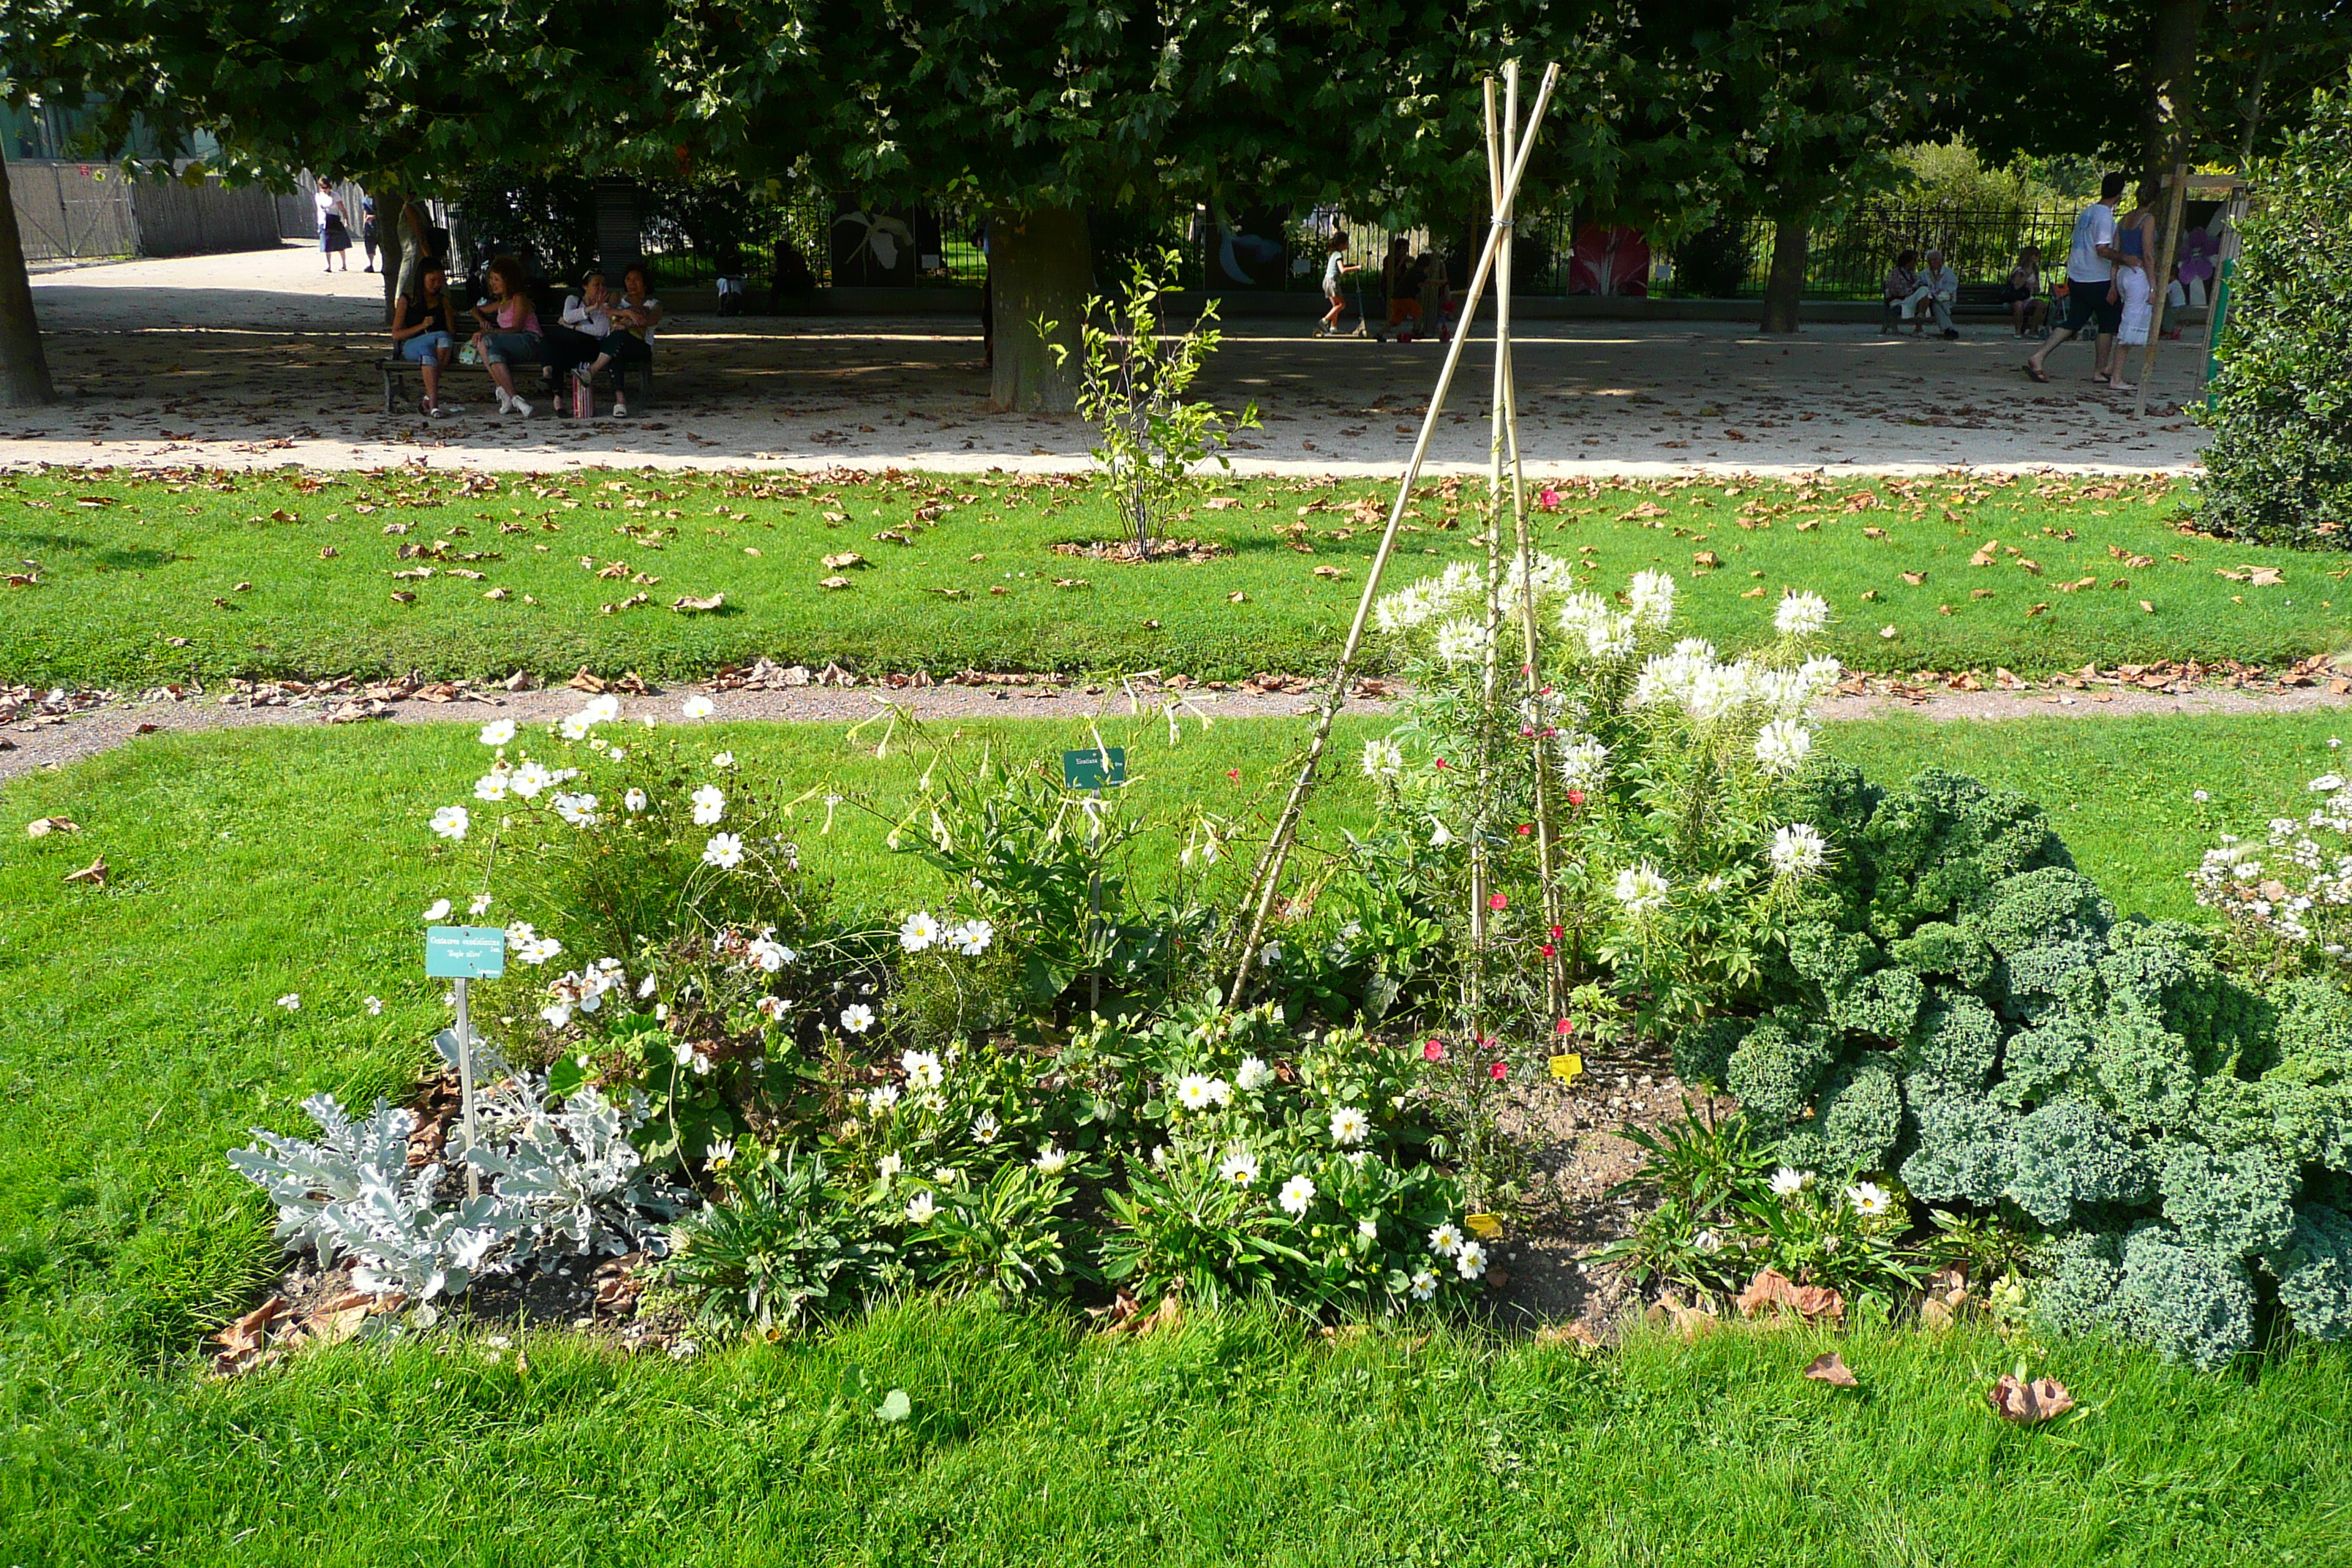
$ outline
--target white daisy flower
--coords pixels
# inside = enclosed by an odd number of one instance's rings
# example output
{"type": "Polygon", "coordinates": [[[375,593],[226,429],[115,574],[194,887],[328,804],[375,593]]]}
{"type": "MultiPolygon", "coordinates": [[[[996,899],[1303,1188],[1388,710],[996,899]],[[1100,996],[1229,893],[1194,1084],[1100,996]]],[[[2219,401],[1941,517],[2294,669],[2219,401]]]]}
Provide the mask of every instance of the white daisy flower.
{"type": "Polygon", "coordinates": [[[1059,1174],[1068,1166],[1070,1155],[1051,1142],[1041,1147],[1031,1164],[1041,1173],[1049,1176],[1059,1174]]]}
{"type": "Polygon", "coordinates": [[[928,1225],[938,1213],[938,1207],[930,1192],[924,1190],[915,1194],[906,1205],[905,1213],[908,1221],[917,1226],[928,1225]]]}
{"type": "Polygon", "coordinates": [[[903,1168],[903,1159],[899,1154],[894,1152],[882,1155],[877,1161],[877,1176],[886,1181],[895,1177],[903,1168]]]}
{"type": "Polygon", "coordinates": [[[1410,1288],[1412,1298],[1418,1301],[1426,1301],[1434,1297],[1439,1282],[1437,1276],[1427,1269],[1421,1269],[1414,1272],[1411,1278],[1410,1288]]]}
{"type": "Polygon", "coordinates": [[[495,768],[478,781],[474,788],[475,798],[482,802],[494,804],[503,802],[509,794],[509,773],[503,768],[495,768]]]}
{"type": "Polygon", "coordinates": [[[1283,1210],[1295,1217],[1303,1215],[1315,1200],[1318,1190],[1312,1180],[1303,1173],[1290,1178],[1279,1190],[1278,1202],[1283,1210]]]}
{"type": "Polygon", "coordinates": [[[992,942],[993,931],[992,923],[984,919],[975,918],[948,931],[944,940],[964,956],[978,956],[985,952],[992,942]]]}
{"type": "Polygon", "coordinates": [[[943,1068],[940,1058],[936,1053],[910,1049],[903,1053],[898,1061],[910,1085],[919,1091],[937,1089],[943,1083],[943,1068]]]}
{"type": "Polygon", "coordinates": [[[1891,1195],[1883,1188],[1873,1183],[1864,1182],[1846,1188],[1844,1194],[1847,1203],[1860,1215],[1870,1217],[1885,1215],[1891,1207],[1891,1195]]]}
{"type": "Polygon", "coordinates": [[[1778,1168],[1770,1180],[1770,1190],[1775,1195],[1782,1197],[1791,1196],[1802,1191],[1811,1182],[1811,1174],[1782,1164],[1778,1168]]]}
{"type": "Polygon", "coordinates": [[[1343,1147],[1363,1143],[1370,1134],[1370,1125],[1365,1111],[1356,1108],[1344,1106],[1334,1109],[1329,1117],[1328,1131],[1335,1143],[1343,1147]]]}
{"type": "Polygon", "coordinates": [[[1465,1239],[1460,1229],[1451,1222],[1445,1222],[1432,1229],[1428,1235],[1428,1249],[1437,1256],[1451,1257],[1458,1253],[1465,1239]]]}
{"type": "Polygon", "coordinates": [[[1483,1246],[1475,1241],[1466,1241],[1454,1255],[1457,1273],[1464,1280],[1475,1280],[1485,1274],[1487,1265],[1487,1254],[1483,1246]]]}
{"type": "Polygon", "coordinates": [[[509,788],[515,795],[525,799],[531,799],[558,781],[555,774],[542,764],[528,760],[514,770],[509,780],[509,788]]]}
{"type": "Polygon", "coordinates": [[[625,807],[632,814],[642,812],[648,804],[648,796],[643,789],[633,787],[626,792],[624,797],[625,807]]]}
{"type": "Polygon", "coordinates": [[[1246,1149],[1235,1149],[1225,1156],[1219,1165],[1219,1178],[1244,1188],[1254,1185],[1259,1176],[1261,1168],[1257,1158],[1246,1149]]]}
{"type": "Polygon", "coordinates": [[[287,994],[277,999],[276,1005],[290,1012],[299,1010],[300,1004],[299,994],[287,994]]]}
{"type": "Polygon", "coordinates": [[[1207,1110],[1211,1103],[1210,1080],[1204,1074],[1186,1074],[1179,1079],[1176,1093],[1177,1100],[1184,1110],[1198,1112],[1207,1110]]]}
{"type": "Polygon", "coordinates": [[[583,828],[595,826],[601,819],[596,810],[598,800],[594,795],[559,794],[551,797],[551,803],[558,815],[570,825],[583,828]]]}
{"type": "Polygon", "coordinates": [[[731,751],[723,751],[711,757],[711,766],[720,769],[731,769],[735,763],[735,759],[731,751]]]}

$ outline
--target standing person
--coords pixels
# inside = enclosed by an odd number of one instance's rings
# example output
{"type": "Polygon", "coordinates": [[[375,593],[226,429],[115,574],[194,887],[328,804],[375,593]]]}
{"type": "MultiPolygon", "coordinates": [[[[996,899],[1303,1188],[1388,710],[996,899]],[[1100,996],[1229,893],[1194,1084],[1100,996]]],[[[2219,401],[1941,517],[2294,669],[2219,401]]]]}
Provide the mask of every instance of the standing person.
{"type": "Polygon", "coordinates": [[[1930,312],[1942,338],[1949,342],[1960,336],[1953,325],[1950,311],[1957,299],[1958,281],[1957,276],[1945,263],[1944,254],[1937,248],[1927,252],[1925,270],[1917,276],[1916,289],[1903,300],[1901,318],[1915,321],[1915,336],[1922,332],[1927,323],[1916,314],[1923,306],[1930,312]]]}
{"type": "Polygon", "coordinates": [[[593,411],[593,395],[588,378],[579,374],[579,366],[598,357],[614,327],[609,307],[607,280],[601,270],[591,270],[583,277],[579,291],[567,297],[558,323],[542,330],[541,361],[555,373],[559,395],[569,389],[574,417],[587,417],[593,411]]]}
{"type": "Polygon", "coordinates": [[[665,313],[657,299],[653,297],[650,275],[646,264],[636,262],[625,270],[623,299],[610,308],[610,317],[617,330],[604,338],[600,353],[585,373],[590,379],[614,363],[623,367],[614,376],[614,416],[626,417],[625,373],[628,364],[650,363],[652,339],[665,313]]]}
{"type": "Polygon", "coordinates": [[[2001,300],[2012,315],[2013,335],[2021,339],[2030,331],[2044,331],[2049,311],[2047,302],[2042,300],[2041,258],[2038,247],[2029,245],[2020,252],[2002,289],[2001,300]]]}
{"type": "Polygon", "coordinates": [[[365,256],[364,272],[373,274],[380,238],[374,197],[363,195],[361,237],[365,256]]]}
{"type": "Polygon", "coordinates": [[[2112,284],[2120,311],[2110,384],[2114,391],[2137,391],[2137,384],[2126,380],[2131,352],[2147,345],[2152,319],[2154,289],[2147,258],[2135,251],[2118,259],[2112,284]]]}
{"type": "Polygon", "coordinates": [[[457,347],[457,323],[453,302],[447,292],[444,267],[436,260],[425,264],[417,291],[398,297],[390,334],[399,355],[419,365],[425,389],[419,411],[426,418],[440,418],[463,410],[442,405],[438,397],[439,380],[457,347]]]}
{"type": "Polygon", "coordinates": [[[2118,236],[2114,205],[2124,190],[2127,176],[2116,171],[2103,177],[2101,199],[2084,209],[2075,223],[2066,267],[2068,285],[2066,315],[2045,342],[2024,364],[2025,374],[2039,384],[2050,381],[2044,367],[2047,356],[2057,347],[2095,326],[2095,381],[2108,382],[2115,336],[2122,317],[2120,298],[2111,298],[2118,236]]]}
{"type": "Polygon", "coordinates": [[[486,278],[489,299],[473,308],[478,329],[471,340],[494,382],[499,410],[531,416],[533,406],[516,393],[510,363],[538,361],[541,352],[541,329],[520,265],[511,255],[493,258],[486,278]]]}
{"type": "Polygon", "coordinates": [[[1323,290],[1329,308],[1321,320],[1321,336],[1338,335],[1339,320],[1345,308],[1341,286],[1343,276],[1360,270],[1358,266],[1345,259],[1349,238],[1344,230],[1335,229],[1326,243],[1327,258],[1322,281],[1323,290]]]}
{"type": "Polygon", "coordinates": [[[338,205],[330,183],[322,176],[315,180],[314,194],[315,225],[326,272],[334,270],[329,226],[331,216],[340,222],[338,205]]]}

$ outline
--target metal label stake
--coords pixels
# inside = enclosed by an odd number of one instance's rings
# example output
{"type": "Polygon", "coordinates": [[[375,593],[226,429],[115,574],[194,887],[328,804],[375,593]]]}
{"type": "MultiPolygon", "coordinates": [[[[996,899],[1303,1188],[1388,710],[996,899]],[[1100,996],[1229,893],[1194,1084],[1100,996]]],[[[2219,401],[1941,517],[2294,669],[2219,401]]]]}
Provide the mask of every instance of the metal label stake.
{"type": "MultiPolygon", "coordinates": [[[[461,1083],[462,1113],[467,1149],[478,1143],[475,1082],[471,1055],[468,982],[477,978],[498,978],[503,976],[506,933],[503,928],[436,927],[427,928],[426,973],[428,977],[452,980],[455,1003],[455,1031],[461,1083]]],[[[469,1161],[467,1173],[468,1199],[479,1197],[479,1175],[469,1161]]]]}

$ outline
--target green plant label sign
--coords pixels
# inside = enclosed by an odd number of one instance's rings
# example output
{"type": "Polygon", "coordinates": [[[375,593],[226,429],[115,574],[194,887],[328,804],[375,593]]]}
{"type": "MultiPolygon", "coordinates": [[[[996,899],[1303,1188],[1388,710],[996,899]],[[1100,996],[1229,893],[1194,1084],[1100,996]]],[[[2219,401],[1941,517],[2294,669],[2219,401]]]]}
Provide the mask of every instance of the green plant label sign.
{"type": "Polygon", "coordinates": [[[1066,787],[1074,790],[1098,790],[1123,785],[1127,781],[1127,756],[1124,747],[1064,751],[1062,760],[1066,787]]]}
{"type": "Polygon", "coordinates": [[[503,975],[506,933],[503,928],[437,927],[427,928],[426,969],[428,977],[460,979],[497,978],[503,975]]]}

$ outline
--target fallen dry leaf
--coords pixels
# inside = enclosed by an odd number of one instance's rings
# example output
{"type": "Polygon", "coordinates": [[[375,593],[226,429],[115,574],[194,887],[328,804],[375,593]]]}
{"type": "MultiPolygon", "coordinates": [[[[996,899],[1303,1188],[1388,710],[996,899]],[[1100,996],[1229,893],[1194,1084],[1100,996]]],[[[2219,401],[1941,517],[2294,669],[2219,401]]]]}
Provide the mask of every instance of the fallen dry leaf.
{"type": "Polygon", "coordinates": [[[842,590],[850,588],[852,584],[848,578],[836,574],[820,580],[817,585],[824,590],[842,590]]]}
{"type": "Polygon", "coordinates": [[[266,1342],[268,1325],[284,1312],[289,1303],[283,1295],[274,1295],[258,1307],[226,1325],[212,1337],[224,1348],[215,1358],[217,1369],[225,1372],[236,1370],[238,1363],[259,1352],[266,1342]]]}
{"type": "Polygon", "coordinates": [[[1915,586],[1922,585],[1926,580],[1926,574],[1922,572],[1905,572],[1899,574],[1907,584],[1915,586]]]}
{"type": "Polygon", "coordinates": [[[1600,1342],[1598,1337],[1587,1324],[1580,1320],[1562,1325],[1548,1325],[1536,1331],[1535,1342],[1540,1346],[1571,1345],[1585,1350],[1599,1350],[1600,1342]]]}
{"type": "Polygon", "coordinates": [[[867,564],[866,559],[856,552],[842,552],[823,556],[820,563],[829,571],[836,572],[867,564]]]}
{"type": "Polygon", "coordinates": [[[579,668],[572,678],[566,683],[567,687],[594,694],[601,694],[606,690],[606,682],[583,665],[579,668]]]}
{"type": "Polygon", "coordinates": [[[1244,591],[1236,591],[1227,595],[1227,603],[1239,604],[1247,602],[1248,596],[1244,591]]]}
{"type": "Polygon", "coordinates": [[[1838,1291],[1825,1287],[1798,1285],[1772,1268],[1759,1271],[1735,1301],[1743,1315],[1753,1318],[1783,1307],[1808,1320],[1842,1321],[1845,1305],[1838,1291]]]}
{"type": "Polygon", "coordinates": [[[1315,568],[1312,574],[1318,578],[1332,579],[1343,578],[1349,574],[1341,568],[1326,564],[1315,568]]]}
{"type": "Polygon", "coordinates": [[[1878,635],[1883,640],[1893,640],[1899,637],[1899,629],[1891,624],[1881,628],[1878,635]]]}
{"type": "Polygon", "coordinates": [[[1842,1387],[1858,1387],[1858,1382],[1843,1361],[1839,1352],[1830,1352],[1819,1355],[1803,1369],[1803,1377],[1842,1387]]]}
{"type": "Polygon", "coordinates": [[[2049,604],[2045,602],[2032,605],[2027,612],[2028,618],[2037,616],[2046,612],[2050,607],[2049,604]]]}
{"type": "Polygon", "coordinates": [[[1711,550],[1694,552],[1693,559],[1694,567],[1702,570],[1710,570],[1720,566],[1721,563],[1718,555],[1711,550]]]}
{"type": "Polygon", "coordinates": [[[390,596],[394,602],[404,605],[412,604],[415,601],[416,595],[412,590],[399,590],[392,593],[390,596]]]}
{"type": "Polygon", "coordinates": [[[71,820],[62,816],[49,816],[34,819],[26,825],[26,832],[27,837],[36,838],[45,837],[54,832],[77,833],[80,831],[79,825],[71,820]]]}
{"type": "Polygon", "coordinates": [[[1975,567],[1983,567],[1993,563],[1997,556],[2000,542],[1996,539],[1987,541],[1971,557],[1969,564],[1975,567]]]}
{"type": "Polygon", "coordinates": [[[2005,1373],[1986,1394],[1988,1404],[1997,1416],[2011,1423],[2029,1426],[2051,1420],[2073,1408],[2075,1403],[2064,1386],[2053,1379],[2044,1378],[2025,1382],[2016,1375],[2005,1373]]]}
{"type": "Polygon", "coordinates": [[[2143,599],[2137,602],[2139,607],[2144,613],[2154,614],[2154,607],[2151,602],[2143,599]]]}
{"type": "Polygon", "coordinates": [[[1866,539],[1878,540],[1886,538],[1886,533],[1885,530],[1873,526],[1863,529],[1864,535],[1866,539]]]}
{"type": "Polygon", "coordinates": [[[2030,574],[2039,575],[2042,570],[2039,563],[2030,558],[2020,557],[2017,563],[2019,567],[2030,574]]]}
{"type": "Polygon", "coordinates": [[[333,546],[321,547],[319,552],[319,558],[322,560],[331,560],[339,557],[340,552],[333,546]]]}
{"type": "Polygon", "coordinates": [[[679,613],[693,613],[714,612],[723,607],[724,594],[720,593],[703,598],[682,595],[673,602],[671,608],[679,613]]]}
{"type": "Polygon", "coordinates": [[[482,596],[487,600],[497,601],[503,601],[510,596],[509,590],[504,587],[498,587],[485,592],[482,596]]]}

